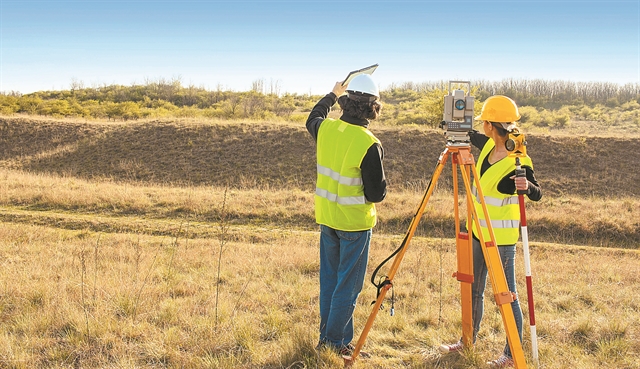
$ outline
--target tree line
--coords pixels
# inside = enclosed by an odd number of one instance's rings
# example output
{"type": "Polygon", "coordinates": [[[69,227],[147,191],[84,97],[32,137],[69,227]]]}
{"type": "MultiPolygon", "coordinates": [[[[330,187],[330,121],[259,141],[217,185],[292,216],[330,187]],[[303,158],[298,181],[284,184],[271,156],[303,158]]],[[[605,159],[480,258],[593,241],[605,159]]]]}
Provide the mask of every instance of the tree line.
{"type": "MultiPolygon", "coordinates": [[[[209,90],[191,85],[183,86],[179,78],[169,80],[163,79],[127,86],[114,84],[86,88],[82,82],[72,81],[68,90],[52,91],[42,91],[26,94],[15,92],[0,93],[0,115],[27,114],[57,117],[74,117],[94,119],[122,120],[169,117],[194,117],[228,119],[248,118],[262,120],[280,119],[302,121],[320,97],[307,94],[281,93],[277,83],[266,84],[264,80],[254,81],[250,90],[240,92],[221,89],[209,90]]],[[[515,79],[506,79],[501,81],[472,81],[472,93],[476,98],[477,109],[481,108],[481,102],[493,94],[502,94],[513,98],[523,110],[523,118],[542,125],[564,125],[571,119],[630,119],[640,124],[636,111],[640,103],[640,83],[622,85],[606,82],[582,82],[515,79]],[[613,108],[618,113],[612,118],[611,112],[613,108]]],[[[449,81],[420,82],[408,82],[393,84],[381,90],[381,98],[385,106],[382,120],[389,124],[417,124],[435,126],[441,121],[443,106],[443,96],[448,93],[449,81]]]]}
{"type": "Polygon", "coordinates": [[[211,91],[201,87],[183,86],[178,79],[168,80],[161,80],[127,86],[114,84],[97,87],[85,87],[80,83],[72,82],[70,89],[58,91],[43,91],[27,94],[13,92],[0,94],[0,113],[5,115],[19,113],[61,117],[72,117],[123,120],[146,118],[173,117],[200,117],[233,119],[250,117],[266,119],[276,117],[286,117],[306,103],[307,98],[294,94],[265,93],[257,90],[258,86],[250,91],[236,92],[219,89],[211,91]]]}

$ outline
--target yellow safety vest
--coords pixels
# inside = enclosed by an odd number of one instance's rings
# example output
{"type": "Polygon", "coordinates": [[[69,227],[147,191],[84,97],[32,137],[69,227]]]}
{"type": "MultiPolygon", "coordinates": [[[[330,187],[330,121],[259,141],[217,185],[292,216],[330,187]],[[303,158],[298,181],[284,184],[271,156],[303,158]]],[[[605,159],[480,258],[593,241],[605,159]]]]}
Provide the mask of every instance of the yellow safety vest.
{"type": "Polygon", "coordinates": [[[320,125],[317,140],[317,180],[315,198],[315,214],[317,223],[342,231],[360,231],[373,228],[376,223],[376,210],[374,204],[366,201],[360,166],[367,151],[374,143],[381,143],[368,129],[339,120],[327,118],[320,125]]]}
{"type": "MultiPolygon", "coordinates": [[[[491,223],[496,239],[497,245],[512,245],[516,243],[519,237],[520,217],[518,198],[517,194],[506,195],[498,191],[498,184],[504,177],[515,169],[515,158],[507,156],[490,166],[485,173],[480,176],[480,184],[491,223]]],[[[490,238],[485,217],[482,208],[475,184],[472,189],[475,208],[478,215],[483,237],[485,242],[490,241],[490,238]]],[[[476,164],[476,170],[480,175],[482,164],[491,151],[495,146],[495,142],[490,138],[483,148],[476,164]]],[[[527,156],[521,159],[521,165],[533,168],[531,158],[527,156]]],[[[477,227],[474,221],[473,226],[473,232],[479,240],[477,227]]]]}

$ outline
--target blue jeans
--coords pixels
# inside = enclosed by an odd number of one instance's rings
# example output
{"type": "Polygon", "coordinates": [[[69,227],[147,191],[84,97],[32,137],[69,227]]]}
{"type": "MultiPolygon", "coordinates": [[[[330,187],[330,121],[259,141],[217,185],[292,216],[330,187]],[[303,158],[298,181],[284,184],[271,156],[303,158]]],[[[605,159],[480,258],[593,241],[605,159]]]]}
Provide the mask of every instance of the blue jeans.
{"type": "MultiPolygon", "coordinates": [[[[474,273],[474,281],[472,285],[472,315],[474,332],[473,339],[475,343],[484,311],[484,293],[488,272],[479,240],[473,238],[473,245],[474,273]]],[[[517,295],[515,276],[515,245],[498,246],[498,248],[509,290],[517,295]]],[[[511,304],[520,340],[522,343],[523,319],[519,299],[515,299],[511,304]]],[[[512,357],[509,346],[508,341],[504,350],[504,356],[512,357]]]]}
{"type": "Polygon", "coordinates": [[[353,314],[357,298],[363,287],[368,259],[369,248],[372,230],[353,232],[339,231],[321,224],[320,248],[320,341],[339,347],[349,344],[353,338],[353,314]]]}

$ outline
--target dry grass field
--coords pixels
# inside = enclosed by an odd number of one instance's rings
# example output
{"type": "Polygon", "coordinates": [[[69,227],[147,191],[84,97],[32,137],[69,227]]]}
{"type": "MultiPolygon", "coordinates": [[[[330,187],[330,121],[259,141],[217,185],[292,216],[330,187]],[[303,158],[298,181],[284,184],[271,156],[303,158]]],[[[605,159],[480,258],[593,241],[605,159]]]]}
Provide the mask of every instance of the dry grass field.
{"type": "MultiPolygon", "coordinates": [[[[314,145],[301,124],[279,123],[177,121],[118,123],[46,120],[29,118],[0,118],[0,368],[340,368],[343,360],[331,352],[315,352],[318,318],[318,236],[313,217],[314,145]]],[[[546,195],[541,202],[527,204],[541,368],[640,368],[640,299],[636,290],[640,282],[640,199],[639,175],[628,155],[640,149],[637,137],[614,136],[602,137],[542,132],[527,136],[529,151],[546,195]]],[[[445,170],[394,282],[396,316],[390,317],[388,308],[379,314],[364,348],[374,357],[356,361],[357,368],[482,368],[501,351],[505,339],[499,312],[489,301],[478,344],[461,354],[441,355],[436,346],[457,339],[461,331],[458,281],[450,277],[456,267],[449,168],[445,170]]],[[[366,285],[356,310],[356,335],[369,314],[376,289],[367,281],[374,268],[398,247],[445,144],[440,132],[414,127],[372,127],[386,149],[385,163],[390,183],[389,196],[379,207],[380,223],[375,230],[366,285]]],[[[527,301],[521,252],[517,261],[520,299],[527,301]]],[[[523,302],[525,320],[524,349],[531,368],[527,307],[523,302]]]]}

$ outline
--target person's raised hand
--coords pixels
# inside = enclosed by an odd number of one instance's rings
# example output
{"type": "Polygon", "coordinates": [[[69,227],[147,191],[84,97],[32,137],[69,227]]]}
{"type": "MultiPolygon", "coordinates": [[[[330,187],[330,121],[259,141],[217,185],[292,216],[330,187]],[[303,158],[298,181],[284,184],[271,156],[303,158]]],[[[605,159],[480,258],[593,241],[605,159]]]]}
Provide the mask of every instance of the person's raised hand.
{"type": "Polygon", "coordinates": [[[342,83],[342,81],[338,81],[333,88],[332,92],[338,97],[339,97],[344,94],[348,86],[348,85],[343,86],[342,83]]]}

